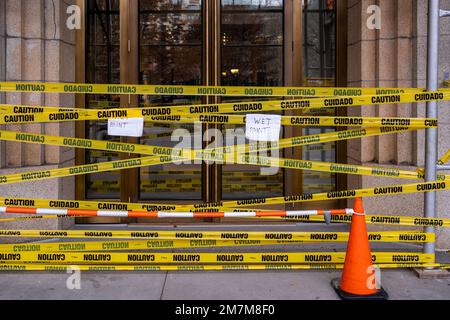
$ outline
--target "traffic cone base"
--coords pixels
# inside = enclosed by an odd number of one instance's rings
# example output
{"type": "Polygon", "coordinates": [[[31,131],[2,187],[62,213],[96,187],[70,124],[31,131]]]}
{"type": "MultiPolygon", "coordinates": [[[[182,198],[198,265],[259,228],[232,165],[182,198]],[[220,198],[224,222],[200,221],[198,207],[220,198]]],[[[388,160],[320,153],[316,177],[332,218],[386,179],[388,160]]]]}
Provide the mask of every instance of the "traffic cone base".
{"type": "Polygon", "coordinates": [[[337,278],[331,281],[331,284],[334,289],[338,295],[342,300],[388,300],[389,298],[388,294],[384,289],[382,286],[376,293],[367,295],[357,295],[345,292],[340,287],[340,280],[341,279],[337,278]]]}

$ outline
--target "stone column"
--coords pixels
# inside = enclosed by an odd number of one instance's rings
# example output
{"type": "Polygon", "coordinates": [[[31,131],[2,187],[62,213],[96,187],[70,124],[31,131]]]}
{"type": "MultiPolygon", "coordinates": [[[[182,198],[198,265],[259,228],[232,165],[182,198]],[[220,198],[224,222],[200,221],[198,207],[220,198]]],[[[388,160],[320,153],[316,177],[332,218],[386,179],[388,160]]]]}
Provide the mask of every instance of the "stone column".
{"type": "MultiPolygon", "coordinates": [[[[37,0],[32,1],[22,0],[0,0],[0,15],[4,14],[6,18],[0,21],[5,21],[3,34],[0,24],[0,35],[4,34],[4,47],[0,46],[0,50],[6,51],[4,58],[5,71],[4,76],[6,81],[74,82],[75,76],[75,31],[67,29],[66,24],[67,15],[65,10],[75,1],[37,0]]],[[[64,167],[74,165],[74,149],[22,143],[3,142],[4,147],[5,161],[0,172],[5,174],[64,167]]],[[[0,186],[0,194],[3,197],[74,199],[74,178],[63,178],[46,180],[28,183],[20,183],[0,186]]],[[[44,94],[30,93],[7,93],[5,99],[5,103],[40,106],[51,106],[74,107],[74,95],[51,93],[44,94]]],[[[39,133],[61,136],[74,136],[74,123],[54,123],[50,124],[41,123],[24,125],[7,125],[6,130],[39,133]]],[[[60,228],[69,226],[73,223],[73,219],[50,219],[43,221],[29,221],[0,224],[0,228],[60,228]]]]}
{"type": "MultiPolygon", "coordinates": [[[[426,73],[427,13],[427,1],[409,0],[361,0],[348,1],[349,24],[348,29],[348,62],[348,85],[356,87],[425,87],[426,73]],[[367,20],[371,14],[366,11],[370,5],[378,5],[381,11],[381,30],[368,30],[367,20]]],[[[424,140],[424,129],[415,132],[396,134],[352,140],[348,144],[347,151],[348,163],[359,164],[370,166],[382,166],[414,171],[417,166],[423,167],[425,147],[424,140]]],[[[407,215],[423,216],[424,194],[404,195],[366,198],[364,204],[368,214],[407,215]]],[[[349,109],[348,116],[425,117],[425,104],[403,104],[355,108],[349,109]]],[[[449,102],[440,103],[439,156],[443,155],[450,146],[450,121],[449,102]]],[[[415,182],[409,180],[362,176],[350,176],[348,184],[349,189],[415,182]]],[[[449,70],[450,59],[449,50],[450,19],[443,18],[441,22],[440,59],[440,79],[443,79],[444,72],[449,70]]],[[[438,192],[438,217],[449,217],[450,201],[448,201],[450,192],[438,192]]],[[[450,248],[450,230],[443,229],[438,232],[437,248],[450,248]]],[[[450,0],[441,0],[441,8],[450,8],[450,0]]],[[[392,230],[392,227],[370,226],[371,229],[392,230]]],[[[422,229],[420,228],[402,228],[406,229],[422,229]]]]}

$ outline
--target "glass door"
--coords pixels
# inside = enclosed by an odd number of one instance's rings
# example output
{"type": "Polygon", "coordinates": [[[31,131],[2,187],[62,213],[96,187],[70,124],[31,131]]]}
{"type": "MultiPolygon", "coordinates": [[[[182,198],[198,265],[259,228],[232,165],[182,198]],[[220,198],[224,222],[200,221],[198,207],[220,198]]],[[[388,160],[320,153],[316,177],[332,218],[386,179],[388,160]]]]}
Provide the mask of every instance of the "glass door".
{"type": "MultiPolygon", "coordinates": [[[[237,86],[284,86],[284,7],[283,0],[254,1],[250,0],[221,0],[221,75],[220,79],[222,85],[237,86]]],[[[222,170],[222,200],[284,196],[284,177],[282,169],[246,165],[226,164],[222,170]]],[[[238,141],[250,142],[245,139],[244,127],[225,125],[223,131],[234,130],[238,141]]],[[[222,101],[238,100],[242,101],[242,97],[223,97],[222,101]]],[[[283,152],[260,154],[270,156],[282,156],[283,152]]],[[[265,97],[253,97],[248,100],[263,100],[265,97]]]]}
{"type": "MultiPolygon", "coordinates": [[[[139,80],[141,84],[184,85],[202,85],[202,51],[203,41],[202,18],[202,0],[191,1],[155,0],[139,0],[139,80]]],[[[202,200],[202,165],[191,163],[187,164],[168,164],[146,167],[139,169],[139,201],[154,201],[202,200]]],[[[186,144],[186,147],[201,148],[201,144],[195,143],[201,138],[202,128],[193,124],[184,124],[178,125],[145,122],[144,135],[139,142],[143,144],[170,147],[174,147],[181,142],[186,144]]],[[[151,106],[194,104],[202,103],[201,97],[177,96],[140,96],[140,105],[151,106]]]]}
{"type": "MultiPolygon", "coordinates": [[[[303,2],[303,56],[304,86],[315,87],[331,87],[335,86],[337,81],[336,74],[336,6],[334,0],[311,0],[303,2]]],[[[303,190],[310,193],[327,192],[336,190],[336,182],[337,178],[335,173],[303,171],[303,190]]],[[[336,142],[325,143],[312,145],[303,148],[303,159],[324,162],[337,162],[336,142]]],[[[335,127],[303,127],[303,135],[309,135],[326,133],[335,131],[335,127]]],[[[325,108],[303,113],[306,115],[321,116],[335,116],[337,111],[333,108],[325,108]]]]}
{"type": "MultiPolygon", "coordinates": [[[[328,0],[292,1],[288,0],[87,0],[85,8],[86,26],[83,39],[85,75],[76,79],[81,82],[193,85],[296,86],[333,86],[340,81],[338,70],[345,70],[337,61],[345,61],[345,56],[337,43],[343,32],[337,30],[337,9],[334,1],[328,0]]],[[[77,199],[163,203],[186,203],[279,196],[331,191],[335,189],[339,176],[298,170],[270,170],[255,166],[228,164],[223,165],[191,162],[180,164],[170,164],[81,176],[77,177],[77,199]]],[[[223,144],[231,144],[244,138],[243,126],[187,124],[177,125],[145,122],[143,138],[117,138],[106,135],[106,122],[93,121],[77,124],[77,136],[93,139],[129,142],[149,145],[174,147],[183,141],[187,148],[203,149],[214,140],[210,129],[216,129],[223,138],[223,144]]],[[[98,108],[215,103],[243,99],[239,97],[137,96],[86,95],[84,101],[86,108],[98,108]]],[[[336,162],[336,145],[331,143],[300,148],[293,148],[266,154],[281,157],[336,162]]],[[[77,150],[77,164],[92,163],[140,156],[139,155],[77,150]]],[[[335,128],[284,127],[282,137],[288,137],[333,131],[335,128]]],[[[289,206],[285,209],[323,207],[323,203],[318,204],[309,203],[289,206]]],[[[147,220],[109,219],[108,222],[144,222],[147,220]]],[[[332,115],[335,111],[324,109],[312,114],[332,115]]],[[[299,111],[288,111],[286,115],[301,115],[299,111]]],[[[94,222],[91,218],[82,221],[94,222]]],[[[264,97],[251,97],[260,100],[264,97]]]]}
{"type": "MultiPolygon", "coordinates": [[[[87,12],[87,22],[88,30],[86,40],[86,60],[87,64],[86,83],[111,83],[116,84],[120,83],[120,45],[119,22],[119,1],[101,0],[95,1],[88,1],[87,12]]],[[[104,199],[112,200],[120,198],[120,175],[118,171],[111,172],[103,172],[86,175],[86,199],[104,199]]],[[[107,121],[86,121],[86,137],[89,139],[99,140],[120,141],[119,137],[116,137],[107,135],[107,121]]],[[[108,95],[86,95],[86,108],[99,108],[118,107],[120,104],[120,96],[108,95]]],[[[109,161],[119,160],[119,153],[115,152],[91,150],[86,150],[86,163],[95,163],[109,161]]]]}

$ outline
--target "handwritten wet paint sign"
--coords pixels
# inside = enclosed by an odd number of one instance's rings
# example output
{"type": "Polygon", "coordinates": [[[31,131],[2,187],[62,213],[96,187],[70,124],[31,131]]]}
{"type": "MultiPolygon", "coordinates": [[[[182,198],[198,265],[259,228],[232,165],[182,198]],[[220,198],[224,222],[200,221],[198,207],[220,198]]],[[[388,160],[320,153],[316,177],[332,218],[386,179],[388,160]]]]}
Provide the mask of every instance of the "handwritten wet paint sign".
{"type": "Polygon", "coordinates": [[[119,118],[117,119],[108,119],[108,135],[115,136],[141,137],[143,135],[143,131],[144,119],[142,118],[119,118]]]}
{"type": "Polygon", "coordinates": [[[246,114],[246,138],[250,140],[259,141],[278,141],[280,136],[281,124],[281,115],[259,114],[246,114]]]}

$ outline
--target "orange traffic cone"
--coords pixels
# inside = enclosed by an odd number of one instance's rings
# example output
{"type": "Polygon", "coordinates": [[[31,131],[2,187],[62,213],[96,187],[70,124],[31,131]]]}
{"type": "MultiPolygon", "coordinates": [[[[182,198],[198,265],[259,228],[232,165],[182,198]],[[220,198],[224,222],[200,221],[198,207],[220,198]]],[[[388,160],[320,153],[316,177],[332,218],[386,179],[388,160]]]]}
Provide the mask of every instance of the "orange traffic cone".
{"type": "Polygon", "coordinates": [[[344,266],[340,286],[339,279],[333,279],[332,284],[341,299],[347,300],[366,299],[371,299],[384,300],[389,297],[383,288],[377,289],[372,280],[375,280],[375,270],[372,265],[371,253],[368,238],[363,205],[362,198],[355,198],[354,206],[350,232],[344,266]]]}

